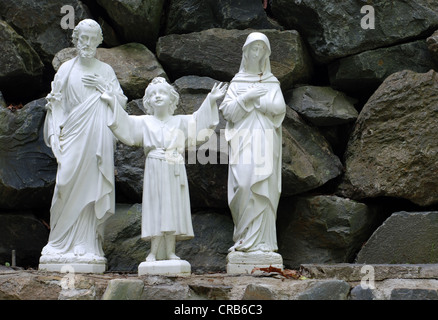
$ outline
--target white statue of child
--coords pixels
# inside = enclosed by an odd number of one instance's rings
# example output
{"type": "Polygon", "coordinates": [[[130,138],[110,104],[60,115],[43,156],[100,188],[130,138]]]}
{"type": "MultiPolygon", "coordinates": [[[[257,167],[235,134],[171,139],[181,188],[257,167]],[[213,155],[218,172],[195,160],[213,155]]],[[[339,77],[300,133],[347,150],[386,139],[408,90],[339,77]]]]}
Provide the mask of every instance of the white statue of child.
{"type": "Polygon", "coordinates": [[[103,93],[102,99],[107,102],[113,112],[113,116],[108,126],[119,140],[130,146],[143,146],[146,157],[142,209],[142,228],[141,237],[145,240],[151,240],[151,250],[145,261],[150,262],[158,260],[157,253],[164,240],[165,256],[162,260],[179,260],[175,253],[175,241],[194,238],[191,215],[188,184],[183,154],[186,148],[200,142],[195,140],[201,130],[214,129],[219,122],[218,109],[216,101],[225,95],[227,87],[224,83],[215,84],[199,109],[191,115],[173,115],[179,101],[179,95],[173,87],[162,77],[157,77],[146,87],[143,103],[149,115],[139,116],[128,115],[124,109],[116,102],[116,98],[111,91],[103,93]]]}

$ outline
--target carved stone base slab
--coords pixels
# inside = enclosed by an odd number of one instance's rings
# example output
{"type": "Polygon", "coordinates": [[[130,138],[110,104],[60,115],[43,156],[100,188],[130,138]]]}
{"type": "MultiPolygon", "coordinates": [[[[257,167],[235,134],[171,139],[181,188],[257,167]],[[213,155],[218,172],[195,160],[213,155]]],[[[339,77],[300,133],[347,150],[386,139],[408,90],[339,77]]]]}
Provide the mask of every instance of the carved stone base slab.
{"type": "Polygon", "coordinates": [[[250,274],[254,268],[266,268],[270,266],[283,270],[283,260],[281,255],[277,253],[273,252],[264,252],[260,251],[252,252],[242,252],[236,251],[232,252],[227,255],[227,274],[250,274]]]}
{"type": "Polygon", "coordinates": [[[96,264],[76,263],[72,263],[70,264],[39,264],[38,270],[41,270],[53,272],[70,273],[104,273],[106,270],[106,264],[96,264]]]}
{"type": "Polygon", "coordinates": [[[184,260],[160,260],[152,262],[143,262],[139,265],[138,270],[138,276],[145,275],[152,275],[175,276],[190,276],[191,272],[191,267],[190,263],[184,260]]]}

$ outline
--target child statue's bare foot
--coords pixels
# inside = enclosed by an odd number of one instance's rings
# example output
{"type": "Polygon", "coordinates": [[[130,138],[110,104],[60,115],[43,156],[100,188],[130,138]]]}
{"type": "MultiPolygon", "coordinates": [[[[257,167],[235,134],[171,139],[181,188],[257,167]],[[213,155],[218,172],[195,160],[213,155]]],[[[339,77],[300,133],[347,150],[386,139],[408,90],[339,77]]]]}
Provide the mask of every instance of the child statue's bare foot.
{"type": "Polygon", "coordinates": [[[171,260],[180,260],[180,256],[179,258],[175,253],[171,253],[168,255],[168,259],[171,260]]]}
{"type": "Polygon", "coordinates": [[[146,261],[147,262],[155,262],[156,260],[156,258],[154,254],[151,253],[147,256],[146,261]]]}

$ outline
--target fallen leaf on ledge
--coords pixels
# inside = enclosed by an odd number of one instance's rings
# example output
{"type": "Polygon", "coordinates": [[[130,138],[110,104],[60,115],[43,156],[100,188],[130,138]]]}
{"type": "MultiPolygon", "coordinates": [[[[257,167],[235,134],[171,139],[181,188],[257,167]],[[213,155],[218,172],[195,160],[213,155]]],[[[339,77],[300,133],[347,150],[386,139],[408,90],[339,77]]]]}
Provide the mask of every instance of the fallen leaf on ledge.
{"type": "Polygon", "coordinates": [[[270,266],[266,268],[260,268],[256,267],[251,271],[251,275],[252,274],[257,271],[261,271],[267,273],[268,273],[267,276],[271,276],[279,274],[280,275],[284,277],[289,279],[293,279],[306,280],[307,278],[300,273],[300,272],[296,270],[286,269],[282,269],[271,266],[270,266]]]}

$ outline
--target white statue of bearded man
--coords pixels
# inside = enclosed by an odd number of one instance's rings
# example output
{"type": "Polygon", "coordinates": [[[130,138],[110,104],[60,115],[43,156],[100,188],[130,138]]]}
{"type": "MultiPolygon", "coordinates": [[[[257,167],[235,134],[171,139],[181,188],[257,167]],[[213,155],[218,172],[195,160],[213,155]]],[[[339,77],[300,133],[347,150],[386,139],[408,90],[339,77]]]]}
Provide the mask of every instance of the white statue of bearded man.
{"type": "Polygon", "coordinates": [[[96,49],[103,40],[102,31],[98,23],[90,19],[85,19],[78,24],[73,32],[72,38],[78,52],[78,56],[62,64],[56,74],[52,83],[52,90],[47,97],[47,113],[44,128],[44,136],[46,144],[51,147],[58,163],[58,168],[50,215],[50,225],[51,229],[48,244],[43,248],[39,268],[51,271],[59,271],[64,264],[74,265],[76,272],[105,272],[106,262],[102,248],[103,223],[115,210],[114,169],[114,137],[107,124],[112,114],[106,103],[100,97],[108,89],[115,93],[117,103],[125,106],[127,99],[124,95],[113,69],[107,64],[95,59],[96,49]]]}

